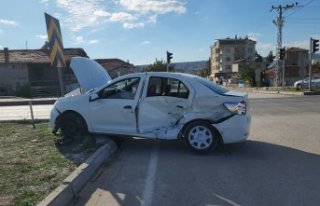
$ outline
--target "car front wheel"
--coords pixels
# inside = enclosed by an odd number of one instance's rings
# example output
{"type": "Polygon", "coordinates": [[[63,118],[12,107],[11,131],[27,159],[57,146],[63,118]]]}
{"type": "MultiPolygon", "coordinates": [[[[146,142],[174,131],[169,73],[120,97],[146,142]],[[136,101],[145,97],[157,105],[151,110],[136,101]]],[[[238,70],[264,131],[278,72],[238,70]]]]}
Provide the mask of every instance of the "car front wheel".
{"type": "Polygon", "coordinates": [[[219,135],[217,131],[208,123],[204,121],[195,121],[197,122],[190,123],[186,128],[184,135],[184,140],[187,146],[195,152],[200,154],[204,154],[208,153],[213,150],[218,146],[219,142],[219,135]]]}
{"type": "Polygon", "coordinates": [[[297,90],[301,90],[302,89],[302,85],[300,84],[298,84],[296,88],[297,90]]]}
{"type": "Polygon", "coordinates": [[[84,137],[84,136],[87,132],[87,128],[86,124],[84,120],[79,114],[71,112],[67,112],[69,113],[63,114],[61,121],[61,131],[64,137],[64,138],[69,139],[76,141],[81,141],[84,137]]]}

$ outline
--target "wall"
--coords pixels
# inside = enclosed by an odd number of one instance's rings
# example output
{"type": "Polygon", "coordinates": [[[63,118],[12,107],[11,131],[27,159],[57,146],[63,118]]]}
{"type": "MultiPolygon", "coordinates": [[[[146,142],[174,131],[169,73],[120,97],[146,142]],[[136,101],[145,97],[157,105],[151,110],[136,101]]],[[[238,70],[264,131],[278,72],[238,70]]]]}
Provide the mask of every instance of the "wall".
{"type": "Polygon", "coordinates": [[[27,85],[29,84],[28,67],[26,64],[20,63],[0,63],[0,95],[13,95],[16,90],[21,86],[27,85]]]}

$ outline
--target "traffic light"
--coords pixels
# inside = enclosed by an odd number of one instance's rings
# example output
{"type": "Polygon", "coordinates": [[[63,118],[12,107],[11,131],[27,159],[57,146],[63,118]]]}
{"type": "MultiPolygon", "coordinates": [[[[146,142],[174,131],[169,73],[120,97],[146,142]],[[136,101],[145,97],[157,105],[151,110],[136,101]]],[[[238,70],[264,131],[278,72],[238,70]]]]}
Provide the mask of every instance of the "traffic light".
{"type": "Polygon", "coordinates": [[[312,53],[314,53],[318,51],[319,51],[319,40],[317,39],[312,39],[312,53]]]}
{"type": "Polygon", "coordinates": [[[170,64],[171,60],[173,57],[172,56],[173,54],[167,51],[167,64],[170,64]]]}
{"type": "Polygon", "coordinates": [[[282,48],[279,50],[279,54],[280,60],[283,60],[285,56],[285,48],[282,48]]]}

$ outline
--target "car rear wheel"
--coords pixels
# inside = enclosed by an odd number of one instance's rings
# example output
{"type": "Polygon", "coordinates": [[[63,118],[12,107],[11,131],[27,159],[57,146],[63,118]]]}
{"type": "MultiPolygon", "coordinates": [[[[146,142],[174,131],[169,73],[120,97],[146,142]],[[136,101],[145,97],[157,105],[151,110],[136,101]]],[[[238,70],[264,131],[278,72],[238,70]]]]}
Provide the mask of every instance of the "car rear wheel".
{"type": "Polygon", "coordinates": [[[197,153],[202,154],[206,154],[213,150],[218,146],[219,142],[219,135],[217,131],[208,123],[204,121],[197,121],[189,124],[186,128],[184,135],[184,140],[187,146],[192,150],[197,153]]]}
{"type": "Polygon", "coordinates": [[[63,114],[61,121],[61,131],[65,139],[69,139],[75,141],[79,141],[83,140],[84,136],[87,132],[87,127],[86,123],[82,117],[78,114],[73,112],[69,112],[65,114],[63,114]]]}

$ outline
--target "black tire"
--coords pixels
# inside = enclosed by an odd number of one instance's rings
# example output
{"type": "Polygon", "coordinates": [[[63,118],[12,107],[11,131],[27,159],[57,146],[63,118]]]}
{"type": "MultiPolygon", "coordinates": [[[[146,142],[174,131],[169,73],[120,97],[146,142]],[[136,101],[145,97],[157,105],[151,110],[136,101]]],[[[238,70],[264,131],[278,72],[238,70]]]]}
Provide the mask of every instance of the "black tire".
{"type": "Polygon", "coordinates": [[[206,154],[214,150],[219,144],[219,133],[210,124],[205,121],[197,121],[190,123],[186,128],[184,134],[184,141],[187,146],[193,151],[199,154],[206,154]]]}
{"type": "Polygon", "coordinates": [[[70,139],[74,141],[78,141],[81,142],[84,138],[84,137],[88,130],[87,131],[87,126],[85,121],[84,120],[79,114],[73,112],[69,112],[64,114],[63,115],[61,118],[61,131],[65,139],[70,139]]]}
{"type": "Polygon", "coordinates": [[[303,89],[302,88],[302,85],[300,84],[298,84],[296,89],[299,90],[303,89]]]}

